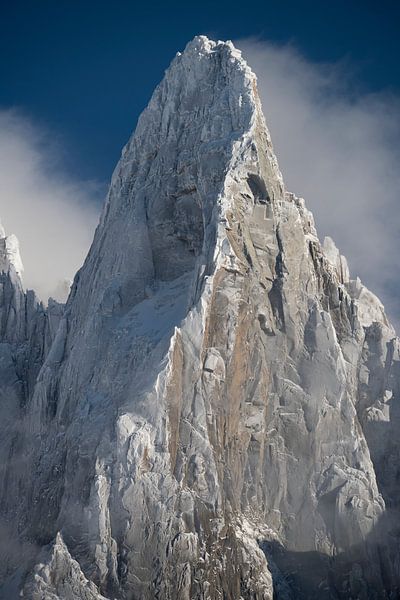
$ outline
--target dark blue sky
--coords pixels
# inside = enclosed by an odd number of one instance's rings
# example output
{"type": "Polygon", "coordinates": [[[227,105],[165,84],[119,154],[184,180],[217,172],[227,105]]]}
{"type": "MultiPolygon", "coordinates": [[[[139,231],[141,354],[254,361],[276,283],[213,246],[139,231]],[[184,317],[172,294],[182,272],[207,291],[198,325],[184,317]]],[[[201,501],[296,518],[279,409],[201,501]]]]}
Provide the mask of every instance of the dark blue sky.
{"type": "Polygon", "coordinates": [[[173,56],[196,34],[201,33],[220,39],[236,39],[247,36],[257,36],[278,43],[292,43],[309,59],[316,62],[347,60],[354,66],[358,85],[365,90],[377,91],[390,88],[397,93],[400,87],[399,43],[400,3],[386,0],[374,2],[344,0],[309,2],[300,0],[283,2],[272,1],[228,2],[224,0],[189,2],[120,2],[44,0],[7,2],[3,0],[0,21],[0,107],[18,107],[36,122],[52,130],[67,148],[67,165],[76,176],[107,181],[119,156],[121,148],[134,128],[137,118],[173,56]]]}

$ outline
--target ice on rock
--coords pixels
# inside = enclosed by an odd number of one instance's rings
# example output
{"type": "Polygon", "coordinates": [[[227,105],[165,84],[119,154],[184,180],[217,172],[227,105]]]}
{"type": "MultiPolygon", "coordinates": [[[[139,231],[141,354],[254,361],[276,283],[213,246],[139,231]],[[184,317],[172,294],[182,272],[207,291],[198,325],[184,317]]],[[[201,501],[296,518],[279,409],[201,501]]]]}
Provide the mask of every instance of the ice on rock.
{"type": "Polygon", "coordinates": [[[336,271],[340,281],[344,284],[346,284],[349,282],[350,278],[349,270],[346,258],[342,255],[340,253],[333,240],[328,236],[324,238],[323,249],[325,256],[332,266],[336,271]]]}
{"type": "Polygon", "coordinates": [[[20,254],[19,243],[17,237],[13,234],[6,236],[4,229],[0,223],[0,271],[7,272],[11,265],[19,277],[21,277],[24,269],[20,254]]]}
{"type": "Polygon", "coordinates": [[[357,308],[357,316],[361,325],[365,327],[371,326],[374,322],[379,323],[392,330],[393,335],[396,335],[386,316],[383,304],[361,281],[358,277],[354,280],[350,279],[349,269],[346,258],[341,255],[333,240],[329,237],[324,237],[323,251],[326,258],[330,264],[335,270],[340,282],[346,285],[347,289],[357,308]]]}
{"type": "Polygon", "coordinates": [[[199,35],[177,54],[141,116],[113,174],[109,194],[89,254],[74,280],[65,308],[52,300],[46,312],[21,286],[17,267],[2,272],[0,386],[1,516],[14,547],[0,546],[1,595],[19,576],[26,597],[59,599],[76,598],[207,599],[269,600],[273,598],[354,597],[391,597],[399,591],[398,538],[385,535],[398,514],[400,449],[398,397],[400,392],[399,344],[378,300],[357,281],[350,280],[347,264],[330,238],[319,244],[312,216],[301,199],[286,191],[260,105],[256,77],[231,42],[214,41],[199,35]]]}
{"type": "Polygon", "coordinates": [[[361,280],[358,277],[354,280],[350,281],[348,286],[351,297],[356,301],[357,307],[357,315],[360,322],[365,328],[371,326],[374,322],[382,324],[391,329],[394,335],[396,335],[386,316],[383,304],[381,302],[368,288],[362,284],[361,280]]]}

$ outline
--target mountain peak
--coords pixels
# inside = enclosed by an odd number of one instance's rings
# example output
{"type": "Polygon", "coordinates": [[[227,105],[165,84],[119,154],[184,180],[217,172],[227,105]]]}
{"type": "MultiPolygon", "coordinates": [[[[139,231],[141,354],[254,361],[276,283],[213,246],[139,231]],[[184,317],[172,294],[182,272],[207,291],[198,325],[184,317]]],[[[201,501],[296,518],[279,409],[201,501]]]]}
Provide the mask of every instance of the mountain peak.
{"type": "MultiPolygon", "coordinates": [[[[205,55],[217,52],[225,52],[234,58],[241,59],[242,55],[241,51],[235,47],[231,40],[223,41],[220,40],[216,41],[210,39],[204,35],[197,35],[189,42],[187,44],[184,50],[183,54],[205,55]]],[[[177,52],[179,56],[183,53],[177,52]]],[[[247,66],[243,59],[243,64],[247,66]]]]}
{"type": "Polygon", "coordinates": [[[175,57],[139,119],[136,130],[125,147],[113,175],[110,191],[93,246],[81,274],[90,270],[94,279],[85,292],[80,284],[77,294],[84,293],[84,304],[93,299],[93,311],[108,288],[110,295],[118,294],[118,289],[129,290],[120,294],[124,305],[146,297],[146,289],[157,281],[171,280],[206,264],[215,251],[220,260],[222,255],[216,248],[220,246],[229,247],[226,230],[226,218],[241,182],[250,187],[246,203],[249,210],[255,194],[277,199],[283,196],[283,183],[256,91],[255,76],[231,42],[214,42],[201,35],[190,41],[183,53],[175,57]],[[260,155],[263,159],[264,176],[260,172],[260,155]],[[91,263],[97,262],[96,272],[91,263]]]}

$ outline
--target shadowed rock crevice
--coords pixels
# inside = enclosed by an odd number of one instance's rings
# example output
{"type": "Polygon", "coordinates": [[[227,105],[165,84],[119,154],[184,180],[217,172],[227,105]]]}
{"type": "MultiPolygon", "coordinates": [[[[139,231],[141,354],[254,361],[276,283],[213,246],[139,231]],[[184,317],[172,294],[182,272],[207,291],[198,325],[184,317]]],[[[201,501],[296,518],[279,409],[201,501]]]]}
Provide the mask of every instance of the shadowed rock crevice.
{"type": "Polygon", "coordinates": [[[398,552],[396,539],[400,533],[398,516],[389,512],[378,523],[375,530],[370,533],[362,544],[352,546],[347,551],[331,556],[315,551],[299,552],[287,549],[276,541],[260,541],[260,545],[268,560],[273,580],[274,600],[347,600],[351,598],[358,600],[392,600],[400,595],[400,584],[398,566],[395,558],[398,552]]]}
{"type": "Polygon", "coordinates": [[[263,204],[270,202],[270,198],[264,180],[258,175],[252,173],[248,175],[247,182],[254,198],[255,202],[259,202],[263,204]]]}

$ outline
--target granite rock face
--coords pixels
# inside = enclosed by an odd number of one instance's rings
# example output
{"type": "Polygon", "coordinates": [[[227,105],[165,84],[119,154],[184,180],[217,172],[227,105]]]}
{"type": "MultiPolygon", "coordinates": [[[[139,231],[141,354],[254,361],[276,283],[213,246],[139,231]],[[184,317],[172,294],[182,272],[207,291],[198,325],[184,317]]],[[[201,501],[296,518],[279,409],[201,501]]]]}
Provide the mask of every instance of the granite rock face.
{"type": "Polygon", "coordinates": [[[200,35],[177,55],[144,111],[114,173],[108,198],[88,256],[75,278],[65,309],[54,302],[45,310],[23,291],[12,243],[0,241],[3,294],[1,298],[2,404],[13,434],[2,446],[2,520],[15,549],[1,545],[3,594],[50,600],[75,598],[180,599],[395,598],[399,591],[399,556],[396,530],[399,490],[399,342],[379,300],[357,280],[351,280],[347,264],[329,237],[321,246],[305,201],[286,191],[263,116],[255,76],[231,43],[213,42],[200,35]]]}

